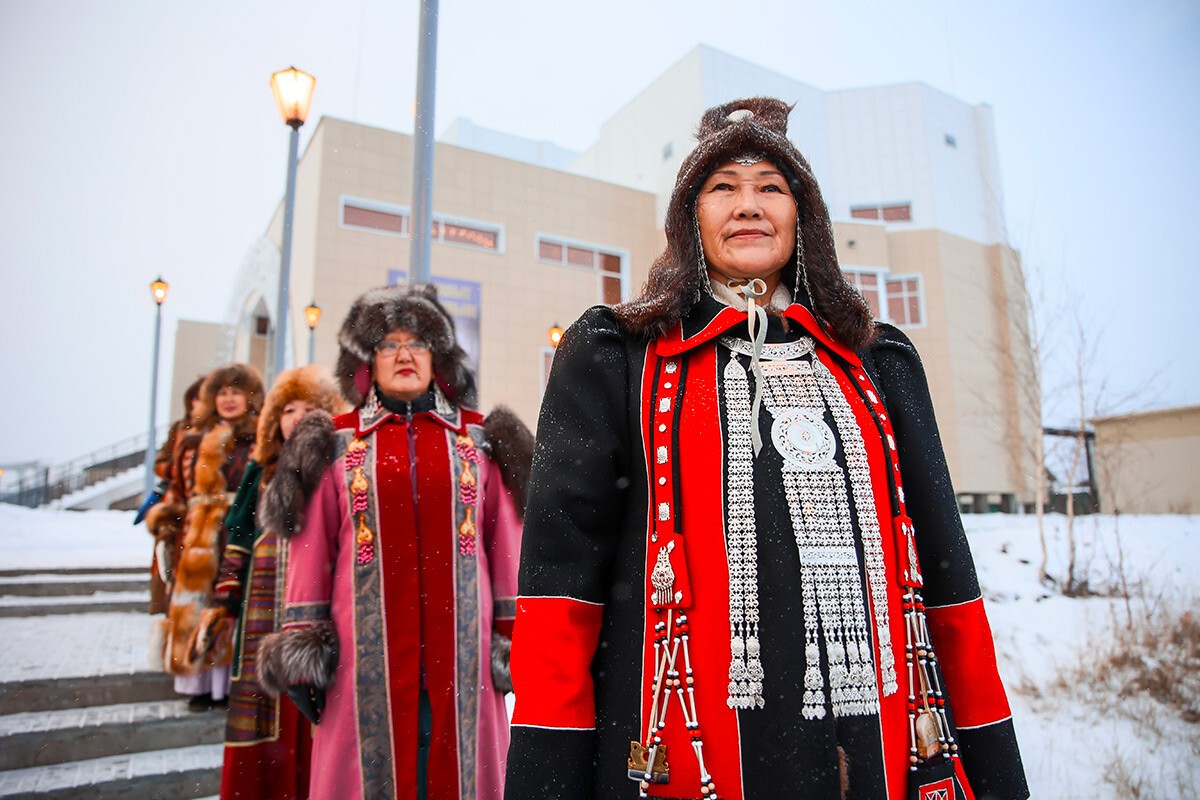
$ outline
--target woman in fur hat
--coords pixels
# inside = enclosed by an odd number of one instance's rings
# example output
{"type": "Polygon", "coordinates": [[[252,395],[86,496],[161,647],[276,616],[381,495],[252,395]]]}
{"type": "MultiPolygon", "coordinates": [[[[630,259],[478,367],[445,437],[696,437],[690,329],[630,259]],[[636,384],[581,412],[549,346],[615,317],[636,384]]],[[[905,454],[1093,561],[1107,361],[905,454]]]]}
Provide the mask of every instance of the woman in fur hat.
{"type": "Polygon", "coordinates": [[[205,655],[193,652],[192,643],[203,611],[209,604],[228,533],[223,525],[234,491],[238,487],[255,439],[258,413],[262,403],[263,387],[259,373],[251,365],[235,363],[217,368],[206,377],[200,393],[200,402],[189,431],[179,439],[171,469],[171,482],[162,502],[147,514],[147,527],[164,541],[177,529],[176,541],[162,548],[163,555],[170,555],[171,598],[164,627],[164,666],[175,675],[175,690],[190,696],[189,709],[203,711],[224,700],[229,687],[229,647],[220,645],[205,655]]]}
{"type": "Polygon", "coordinates": [[[256,444],[226,521],[229,536],[210,607],[204,613],[194,650],[205,653],[219,638],[230,617],[237,622],[233,640],[232,677],[220,797],[248,800],[302,800],[307,797],[312,728],[289,699],[269,695],[259,686],[257,660],[263,637],[280,629],[287,548],[271,521],[279,516],[272,503],[282,494],[288,505],[303,505],[308,498],[294,476],[298,465],[327,458],[319,446],[332,435],[332,416],[347,409],[328,367],[310,365],[282,372],[268,394],[258,421],[256,444]],[[280,489],[268,496],[278,474],[280,489]]]}
{"type": "Polygon", "coordinates": [[[391,287],[368,292],[354,303],[339,333],[338,380],[358,409],[335,419],[327,470],[304,464],[292,474],[302,486],[316,487],[307,507],[281,500],[282,532],[297,531],[289,546],[283,631],[267,639],[260,652],[261,679],[265,687],[287,692],[315,723],[310,789],[313,800],[412,798],[471,800],[501,796],[508,736],[505,704],[524,484],[533,437],[509,411],[497,410],[486,418],[471,409],[476,388],[450,319],[431,287],[391,287]]]}
{"type": "Polygon", "coordinates": [[[527,514],[513,655],[516,699],[506,795],[511,800],[559,798],[793,798],[899,800],[909,796],[1023,798],[1028,794],[989,629],[918,356],[903,332],[872,321],[867,305],[840,274],[826,207],[808,163],[786,137],[787,104],[757,97],[712,108],[701,119],[698,145],[682,164],[666,216],[667,245],[639,298],[620,306],[591,308],[562,337],[543,402],[527,514]]]}

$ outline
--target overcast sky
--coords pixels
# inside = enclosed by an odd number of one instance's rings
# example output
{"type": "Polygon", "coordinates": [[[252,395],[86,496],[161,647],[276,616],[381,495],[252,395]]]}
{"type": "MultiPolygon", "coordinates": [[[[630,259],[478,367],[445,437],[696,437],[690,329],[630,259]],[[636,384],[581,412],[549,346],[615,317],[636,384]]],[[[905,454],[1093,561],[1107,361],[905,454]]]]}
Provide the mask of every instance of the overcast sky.
{"type": "MultiPolygon", "coordinates": [[[[1095,383],[1108,377],[1113,400],[1149,381],[1132,404],[1139,407],[1200,403],[1200,373],[1188,327],[1200,251],[1195,242],[1200,164],[1196,142],[1200,121],[1200,3],[1190,0],[971,3],[784,0],[746,4],[700,0],[616,0],[589,4],[545,0],[442,0],[436,131],[465,116],[479,125],[580,150],[592,144],[605,120],[697,44],[707,44],[824,90],[918,81],[994,110],[1010,235],[1059,323],[1078,313],[1099,350],[1089,363],[1095,383]]],[[[174,328],[178,319],[223,320],[233,276],[284,192],[287,135],[267,87],[270,73],[293,64],[318,76],[311,120],[326,114],[409,133],[413,128],[418,0],[164,3],[160,1],[0,0],[0,381],[0,461],[63,461],[146,430],[154,312],[147,285],[160,272],[172,285],[164,316],[160,422],[165,419],[174,328]]],[[[1067,352],[1067,337],[1060,331],[1054,353],[1067,352]]]]}

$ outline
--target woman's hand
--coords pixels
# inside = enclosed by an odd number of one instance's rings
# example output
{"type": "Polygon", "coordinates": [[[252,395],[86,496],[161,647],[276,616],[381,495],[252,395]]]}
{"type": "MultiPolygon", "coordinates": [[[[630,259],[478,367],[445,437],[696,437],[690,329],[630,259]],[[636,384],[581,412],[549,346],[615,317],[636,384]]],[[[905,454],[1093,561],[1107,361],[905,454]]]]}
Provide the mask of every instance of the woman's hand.
{"type": "Polygon", "coordinates": [[[205,608],[201,613],[199,624],[192,638],[189,648],[189,658],[194,661],[198,661],[211,651],[219,638],[227,622],[227,613],[225,609],[220,607],[205,608]]]}

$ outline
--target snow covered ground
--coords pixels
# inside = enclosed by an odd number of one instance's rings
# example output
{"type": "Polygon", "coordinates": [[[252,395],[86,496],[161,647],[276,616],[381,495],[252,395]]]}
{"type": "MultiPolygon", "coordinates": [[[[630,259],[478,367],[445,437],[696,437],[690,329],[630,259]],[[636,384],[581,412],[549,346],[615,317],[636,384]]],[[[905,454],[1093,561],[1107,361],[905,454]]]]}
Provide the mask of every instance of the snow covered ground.
{"type": "MultiPolygon", "coordinates": [[[[998,649],[1000,668],[1007,685],[1033,797],[1047,800],[1200,797],[1200,614],[1196,614],[1200,571],[1200,516],[1085,517],[1075,521],[1075,574],[1094,593],[1084,598],[1066,598],[1054,584],[1039,583],[1037,572],[1042,553],[1033,516],[985,515],[965,518],[998,649]]],[[[11,644],[0,657],[0,680],[142,670],[149,626],[144,618],[128,614],[96,614],[35,621],[0,619],[0,637],[11,644]],[[71,648],[71,639],[90,639],[97,626],[104,627],[108,648],[71,648]]],[[[132,512],[30,510],[0,504],[0,570],[93,566],[145,567],[150,561],[151,541],[144,528],[131,526],[132,512]]],[[[1047,573],[1063,585],[1068,565],[1068,532],[1064,516],[1046,517],[1047,573]]]]}

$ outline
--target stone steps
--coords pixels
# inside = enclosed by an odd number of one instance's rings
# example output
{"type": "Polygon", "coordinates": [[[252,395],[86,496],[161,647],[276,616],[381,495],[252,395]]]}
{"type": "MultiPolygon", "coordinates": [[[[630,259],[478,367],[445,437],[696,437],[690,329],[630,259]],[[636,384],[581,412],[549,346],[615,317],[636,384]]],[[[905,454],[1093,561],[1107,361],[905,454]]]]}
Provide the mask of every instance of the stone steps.
{"type": "Polygon", "coordinates": [[[0,739],[5,745],[0,751],[0,771],[55,764],[141,752],[194,746],[198,743],[220,743],[224,734],[224,713],[190,713],[183,698],[117,705],[76,707],[54,711],[32,711],[0,716],[0,739]]]}
{"type": "Polygon", "coordinates": [[[147,570],[134,570],[111,568],[103,571],[93,570],[70,571],[66,570],[10,571],[0,573],[0,617],[27,617],[105,612],[144,612],[148,609],[149,595],[147,570]]]}
{"type": "Polygon", "coordinates": [[[81,596],[79,587],[116,583],[145,592],[145,568],[128,569],[8,571],[0,574],[0,614],[3,631],[21,647],[20,659],[10,659],[0,684],[0,798],[110,798],[139,800],[211,797],[219,791],[225,711],[188,712],[185,699],[175,693],[170,675],[144,670],[152,618],[145,614],[147,597],[115,602],[136,604],[136,609],[116,607],[102,595],[81,596]],[[13,586],[39,587],[21,594],[10,591],[13,586]],[[91,674],[74,675],[72,669],[91,674]]]}
{"type": "Polygon", "coordinates": [[[47,767],[36,767],[0,772],[0,797],[9,800],[94,798],[98,800],[155,800],[195,798],[212,795],[219,791],[223,746],[218,744],[137,753],[78,761],[47,767]]]}

